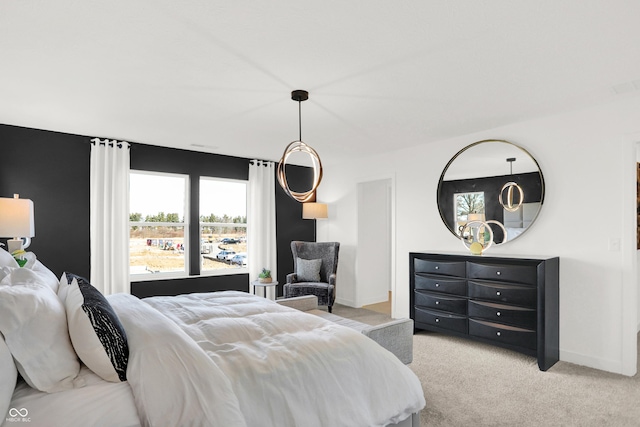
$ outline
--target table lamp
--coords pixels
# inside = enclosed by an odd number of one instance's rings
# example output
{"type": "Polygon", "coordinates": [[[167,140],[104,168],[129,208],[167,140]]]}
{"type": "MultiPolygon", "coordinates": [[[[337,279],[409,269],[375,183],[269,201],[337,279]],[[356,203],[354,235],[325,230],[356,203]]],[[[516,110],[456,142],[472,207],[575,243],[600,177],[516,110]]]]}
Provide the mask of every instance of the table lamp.
{"type": "Polygon", "coordinates": [[[8,241],[8,252],[12,253],[17,250],[26,248],[30,245],[31,237],[35,237],[34,216],[34,206],[32,201],[28,199],[20,199],[18,194],[14,194],[14,198],[0,198],[0,237],[12,237],[8,241]]]}
{"type": "Polygon", "coordinates": [[[327,204],[323,203],[311,202],[302,203],[302,215],[303,219],[314,219],[314,241],[316,241],[316,230],[315,221],[318,219],[328,219],[328,208],[327,204]]]}
{"type": "Polygon", "coordinates": [[[302,215],[303,219],[324,219],[328,218],[328,211],[327,204],[321,203],[311,202],[307,202],[302,204],[302,215]]]}

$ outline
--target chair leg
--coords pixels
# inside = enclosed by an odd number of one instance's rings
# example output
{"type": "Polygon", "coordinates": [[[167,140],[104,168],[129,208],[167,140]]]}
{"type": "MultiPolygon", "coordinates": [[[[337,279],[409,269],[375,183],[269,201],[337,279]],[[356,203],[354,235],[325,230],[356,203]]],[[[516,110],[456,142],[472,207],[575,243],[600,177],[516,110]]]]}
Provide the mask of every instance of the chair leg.
{"type": "Polygon", "coordinates": [[[332,313],[332,307],[330,304],[328,307],[328,312],[331,313],[332,313]]]}

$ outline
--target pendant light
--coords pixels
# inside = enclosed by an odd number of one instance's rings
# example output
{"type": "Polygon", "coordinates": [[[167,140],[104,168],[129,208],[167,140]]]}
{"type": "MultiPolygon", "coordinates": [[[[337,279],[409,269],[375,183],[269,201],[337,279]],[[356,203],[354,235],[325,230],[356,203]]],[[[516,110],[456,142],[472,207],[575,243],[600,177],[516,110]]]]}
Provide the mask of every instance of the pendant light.
{"type": "MultiPolygon", "coordinates": [[[[524,201],[524,194],[523,189],[515,182],[511,181],[504,184],[499,194],[499,202],[506,211],[510,212],[514,212],[518,210],[524,201]],[[518,203],[514,204],[514,189],[518,191],[519,195],[518,203]],[[503,200],[503,194],[507,189],[506,200],[506,204],[503,200]]],[[[513,163],[517,159],[514,157],[510,158],[505,159],[510,165],[510,174],[513,175],[513,163]]]]}
{"type": "Polygon", "coordinates": [[[277,166],[277,176],[280,185],[288,195],[297,201],[302,203],[315,201],[316,191],[322,179],[323,172],[321,162],[318,154],[313,148],[302,141],[301,122],[301,102],[308,100],[308,92],[304,90],[294,90],[291,94],[291,99],[298,102],[299,116],[299,139],[290,143],[286,148],[277,166]],[[300,152],[309,155],[311,159],[313,171],[313,179],[311,188],[307,191],[301,192],[292,191],[288,184],[285,170],[288,158],[295,152],[300,152]]]}

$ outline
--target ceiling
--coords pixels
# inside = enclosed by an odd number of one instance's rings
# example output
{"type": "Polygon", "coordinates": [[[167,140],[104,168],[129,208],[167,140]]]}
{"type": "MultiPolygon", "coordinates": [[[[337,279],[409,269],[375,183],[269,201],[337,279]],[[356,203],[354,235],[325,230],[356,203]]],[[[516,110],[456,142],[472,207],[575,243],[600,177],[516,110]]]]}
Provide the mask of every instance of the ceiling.
{"type": "Polygon", "coordinates": [[[245,157],[278,160],[287,144],[298,139],[298,104],[289,97],[293,89],[308,89],[311,98],[302,103],[302,139],[317,150],[325,164],[359,156],[423,144],[536,117],[640,95],[640,2],[632,0],[506,0],[304,1],[298,0],[262,1],[75,0],[1,0],[0,7],[0,123],[245,157]]]}

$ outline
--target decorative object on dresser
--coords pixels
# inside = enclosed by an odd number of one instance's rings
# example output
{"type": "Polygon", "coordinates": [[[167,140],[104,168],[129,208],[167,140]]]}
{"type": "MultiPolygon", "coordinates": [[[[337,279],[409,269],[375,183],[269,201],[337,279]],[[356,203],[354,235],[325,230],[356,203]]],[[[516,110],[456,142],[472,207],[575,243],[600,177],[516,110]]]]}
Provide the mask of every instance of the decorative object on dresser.
{"type": "Polygon", "coordinates": [[[559,360],[559,258],[480,257],[460,254],[410,253],[410,316],[414,321],[416,330],[429,330],[467,338],[520,352],[537,358],[539,369],[545,371],[559,360]]]}

